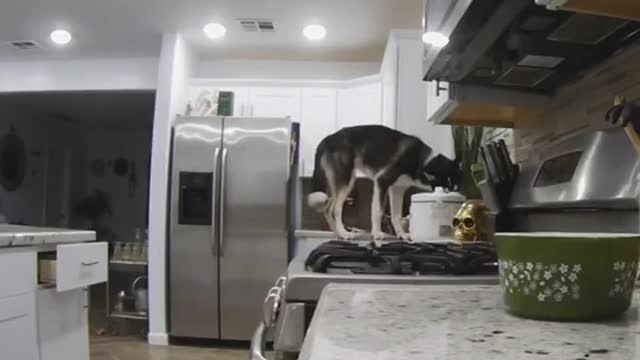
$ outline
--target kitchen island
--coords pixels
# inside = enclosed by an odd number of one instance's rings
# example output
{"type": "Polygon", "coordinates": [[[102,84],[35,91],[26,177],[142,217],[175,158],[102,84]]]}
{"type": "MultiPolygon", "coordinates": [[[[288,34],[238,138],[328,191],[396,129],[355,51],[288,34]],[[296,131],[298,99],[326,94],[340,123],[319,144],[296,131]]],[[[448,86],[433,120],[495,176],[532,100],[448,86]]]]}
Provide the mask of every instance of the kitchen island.
{"type": "Polygon", "coordinates": [[[96,236],[95,231],[62,229],[0,224],[0,346],[2,359],[29,360],[55,360],[64,359],[89,360],[88,299],[87,292],[88,286],[106,281],[108,248],[106,242],[95,242],[96,236]]]}
{"type": "Polygon", "coordinates": [[[299,360],[407,359],[475,359],[640,359],[640,324],[637,305],[640,300],[640,292],[634,293],[634,305],[621,319],[609,322],[589,323],[546,322],[523,319],[507,314],[504,310],[500,286],[466,285],[423,285],[329,284],[323,291],[300,354],[299,360]]]}

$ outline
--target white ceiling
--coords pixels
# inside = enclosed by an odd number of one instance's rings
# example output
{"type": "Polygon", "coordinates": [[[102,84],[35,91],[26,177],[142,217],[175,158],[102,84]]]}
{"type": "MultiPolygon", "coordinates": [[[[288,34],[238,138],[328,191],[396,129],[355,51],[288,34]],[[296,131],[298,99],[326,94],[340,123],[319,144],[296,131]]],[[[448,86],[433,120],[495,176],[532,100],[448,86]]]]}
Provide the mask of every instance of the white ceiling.
{"type": "Polygon", "coordinates": [[[107,57],[136,56],[158,56],[162,32],[182,32],[201,54],[218,58],[357,61],[377,61],[381,59],[389,29],[420,29],[422,0],[18,0],[6,0],[0,6],[0,59],[107,57]],[[265,18],[274,20],[276,29],[274,33],[244,33],[237,22],[237,18],[265,18]],[[58,49],[49,42],[48,35],[56,27],[68,28],[74,36],[71,46],[58,49]],[[326,26],[328,33],[326,39],[320,42],[309,42],[302,35],[302,28],[309,23],[320,23],[326,26]],[[211,41],[205,38],[201,30],[204,24],[213,20],[227,26],[227,36],[219,41],[211,41]],[[14,50],[5,42],[17,40],[35,40],[45,49],[28,53],[14,50]]]}
{"type": "Polygon", "coordinates": [[[53,92],[31,93],[12,93],[0,95],[0,109],[11,109],[13,113],[19,113],[23,116],[33,119],[47,119],[63,121],[79,125],[110,128],[115,127],[138,128],[151,128],[153,123],[155,92],[149,91],[96,91],[94,92],[53,92]]]}

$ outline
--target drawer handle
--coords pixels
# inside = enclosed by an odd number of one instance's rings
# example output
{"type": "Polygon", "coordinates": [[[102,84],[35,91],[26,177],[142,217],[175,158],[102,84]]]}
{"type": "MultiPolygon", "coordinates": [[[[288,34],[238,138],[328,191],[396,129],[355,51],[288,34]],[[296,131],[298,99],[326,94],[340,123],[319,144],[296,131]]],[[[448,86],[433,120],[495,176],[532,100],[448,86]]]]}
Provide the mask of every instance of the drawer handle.
{"type": "Polygon", "coordinates": [[[93,266],[99,264],[99,261],[94,261],[92,262],[82,262],[81,265],[84,266],[93,266]]]}
{"type": "Polygon", "coordinates": [[[0,323],[3,323],[8,322],[14,320],[15,320],[26,317],[29,314],[25,313],[24,314],[18,315],[3,319],[0,320],[0,323]]]}

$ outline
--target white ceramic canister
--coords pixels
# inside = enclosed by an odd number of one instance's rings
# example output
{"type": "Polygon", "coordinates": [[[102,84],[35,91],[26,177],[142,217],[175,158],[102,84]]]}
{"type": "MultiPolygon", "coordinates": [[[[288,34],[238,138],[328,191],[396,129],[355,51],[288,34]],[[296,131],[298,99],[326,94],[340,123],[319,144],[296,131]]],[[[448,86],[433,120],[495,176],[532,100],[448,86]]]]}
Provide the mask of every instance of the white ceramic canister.
{"type": "Polygon", "coordinates": [[[411,196],[410,217],[409,226],[411,239],[414,241],[435,241],[452,240],[452,220],[463,203],[466,199],[462,194],[455,192],[446,192],[440,187],[436,187],[433,192],[422,193],[418,193],[411,196]]]}

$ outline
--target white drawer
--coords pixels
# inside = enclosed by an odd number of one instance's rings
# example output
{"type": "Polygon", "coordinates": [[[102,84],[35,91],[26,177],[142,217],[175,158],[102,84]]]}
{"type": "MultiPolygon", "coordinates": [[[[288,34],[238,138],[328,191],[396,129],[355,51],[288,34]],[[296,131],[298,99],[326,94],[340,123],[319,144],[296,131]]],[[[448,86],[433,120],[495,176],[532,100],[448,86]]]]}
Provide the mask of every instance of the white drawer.
{"type": "Polygon", "coordinates": [[[35,291],[37,283],[37,277],[36,273],[37,265],[37,255],[35,250],[7,250],[0,253],[0,299],[6,297],[35,291]]]}
{"type": "Polygon", "coordinates": [[[31,292],[26,294],[10,297],[0,300],[0,348],[2,352],[2,359],[36,360],[39,356],[37,341],[37,327],[35,301],[35,293],[31,292]]]}
{"type": "Polygon", "coordinates": [[[99,242],[97,243],[89,243],[62,245],[57,245],[56,284],[57,291],[63,291],[85,287],[89,285],[106,282],[108,277],[108,246],[106,242],[99,242]]]}

